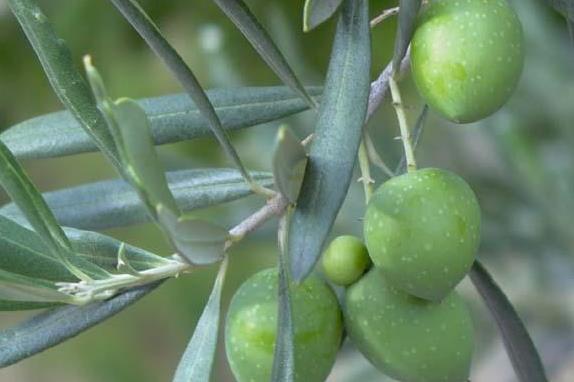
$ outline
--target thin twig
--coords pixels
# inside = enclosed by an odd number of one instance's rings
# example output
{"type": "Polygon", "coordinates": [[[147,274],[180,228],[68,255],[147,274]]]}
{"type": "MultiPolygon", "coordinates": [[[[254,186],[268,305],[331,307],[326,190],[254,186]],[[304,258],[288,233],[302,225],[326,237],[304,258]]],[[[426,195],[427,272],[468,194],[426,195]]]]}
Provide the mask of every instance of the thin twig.
{"type": "Polygon", "coordinates": [[[368,203],[373,193],[373,185],[374,181],[370,174],[370,164],[368,155],[367,151],[364,138],[360,145],[358,154],[359,164],[361,175],[358,181],[363,184],[365,200],[365,204],[369,204],[368,203]]]}
{"type": "Polygon", "coordinates": [[[370,27],[372,28],[374,27],[386,19],[393,16],[398,14],[400,9],[398,6],[392,8],[386,9],[379,15],[374,18],[370,21],[370,27]]]}
{"type": "Polygon", "coordinates": [[[407,167],[407,172],[416,171],[416,162],[414,154],[414,151],[411,140],[411,136],[404,109],[399,88],[394,77],[390,77],[389,83],[393,100],[393,105],[396,112],[403,144],[407,167]]]}
{"type": "Polygon", "coordinates": [[[365,146],[367,153],[368,157],[371,163],[377,167],[382,171],[389,177],[393,177],[395,175],[386,164],[376,150],[376,149],[369,134],[365,130],[364,137],[365,146]]]}

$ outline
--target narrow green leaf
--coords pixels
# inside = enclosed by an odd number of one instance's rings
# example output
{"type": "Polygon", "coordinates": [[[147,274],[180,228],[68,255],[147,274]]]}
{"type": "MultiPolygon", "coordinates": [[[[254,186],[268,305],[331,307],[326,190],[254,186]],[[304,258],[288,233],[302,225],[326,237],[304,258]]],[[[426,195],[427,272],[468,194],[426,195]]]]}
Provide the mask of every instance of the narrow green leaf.
{"type": "Polygon", "coordinates": [[[275,44],[267,32],[252,13],[243,0],[214,0],[214,1],[247,39],[267,64],[285,84],[298,94],[313,108],[317,107],[315,100],[309,95],[287,62],[287,61],[279,49],[275,44]]]}
{"type": "Polygon", "coordinates": [[[418,12],[421,6],[421,0],[399,0],[400,7],[398,19],[398,29],[395,42],[394,53],[392,61],[393,65],[393,74],[396,74],[400,69],[400,65],[407,51],[415,29],[418,12]]]}
{"type": "Polygon", "coordinates": [[[290,268],[285,246],[286,241],[288,218],[287,216],[283,216],[280,222],[279,229],[279,241],[280,245],[278,271],[278,309],[277,332],[276,342],[274,352],[273,366],[271,378],[271,382],[295,382],[294,328],[291,305],[290,287],[291,283],[289,272],[290,268]]]}
{"type": "MultiPolygon", "coordinates": [[[[61,156],[95,151],[96,147],[90,137],[72,115],[66,111],[40,116],[17,124],[0,134],[0,138],[18,158],[30,159],[61,156]]],[[[307,109],[306,104],[286,87],[244,87],[235,89],[217,89],[206,92],[213,104],[224,128],[230,131],[280,119],[307,109]]],[[[137,101],[144,110],[149,120],[154,142],[159,145],[208,136],[211,132],[206,121],[186,94],[177,94],[145,99],[137,101]]],[[[306,90],[313,96],[319,96],[322,90],[318,87],[310,87],[306,90]]]]}
{"type": "Polygon", "coordinates": [[[129,274],[137,277],[142,275],[131,265],[126,255],[125,246],[123,242],[118,250],[117,263],[117,270],[121,273],[129,274]]]}
{"type": "Polygon", "coordinates": [[[276,146],[272,162],[273,172],[275,183],[278,189],[291,203],[295,203],[300,190],[307,161],[307,155],[303,146],[290,129],[283,125],[278,132],[276,146]]]}
{"type": "Polygon", "coordinates": [[[150,203],[152,208],[151,212],[155,217],[155,209],[160,203],[173,211],[178,211],[178,207],[172,194],[168,187],[164,171],[157,155],[151,135],[147,118],[144,111],[134,101],[127,99],[116,100],[113,110],[114,115],[119,127],[126,158],[125,159],[126,163],[134,172],[139,184],[135,186],[140,188],[140,192],[146,196],[150,203]]]}
{"type": "Polygon", "coordinates": [[[228,260],[226,257],[221,264],[218,274],[208,301],[198,322],[191,339],[179,363],[172,382],[209,382],[216,350],[220,322],[221,300],[221,296],[228,264],[228,260]]]}
{"type": "MultiPolygon", "coordinates": [[[[412,135],[412,140],[413,150],[416,150],[417,147],[421,138],[425,123],[428,113],[428,109],[429,109],[427,104],[425,104],[415,124],[412,135]]],[[[396,175],[401,174],[405,172],[407,168],[406,161],[406,156],[403,152],[403,154],[400,161],[395,170],[394,174],[396,175]]]]}
{"type": "Polygon", "coordinates": [[[325,88],[303,183],[290,226],[288,249],[294,281],[300,281],[308,275],[319,257],[321,250],[348,190],[362,134],[362,128],[365,118],[370,86],[369,78],[370,66],[370,37],[368,11],[368,2],[364,0],[345,0],[337,27],[325,88]]]}
{"type": "Polygon", "coordinates": [[[41,313],[13,327],[0,331],[0,367],[6,367],[63,342],[98,324],[123,310],[159,286],[163,282],[158,282],[126,291],[105,301],[93,303],[83,306],[66,306],[41,313]]]}
{"type": "Polygon", "coordinates": [[[69,295],[59,292],[53,282],[24,276],[19,274],[8,272],[4,270],[0,270],[0,299],[9,301],[32,302],[69,302],[71,299],[69,295]]]}
{"type": "MultiPolygon", "coordinates": [[[[47,192],[42,195],[61,225],[90,230],[98,230],[141,223],[148,221],[149,217],[137,194],[130,185],[123,180],[115,179],[91,183],[56,191],[47,192]]],[[[195,209],[204,208],[238,199],[252,194],[251,189],[246,184],[238,171],[231,169],[193,169],[168,172],[166,175],[169,186],[181,210],[188,211],[195,209]]],[[[15,204],[11,203],[0,208],[0,214],[20,221],[21,213],[15,204]]],[[[251,177],[267,188],[273,185],[273,178],[270,173],[252,172],[251,177]]]]}
{"type": "MultiPolygon", "coordinates": [[[[0,270],[6,272],[22,275],[31,279],[39,279],[54,282],[73,282],[78,280],[62,263],[52,256],[49,250],[35,232],[28,229],[0,215],[0,270]]],[[[93,278],[108,278],[110,273],[117,273],[117,253],[121,243],[117,240],[98,233],[65,228],[66,233],[76,254],[72,260],[77,267],[93,278]]],[[[166,263],[168,261],[163,258],[133,246],[125,245],[125,256],[137,270],[143,270],[166,263]]],[[[34,309],[49,306],[49,304],[45,304],[5,301],[0,297],[0,311],[11,310],[34,309]]]]}
{"type": "Polygon", "coordinates": [[[303,22],[303,28],[304,32],[308,32],[315,28],[332,17],[342,4],[343,0],[306,0],[304,7],[303,22]]]}
{"type": "Polygon", "coordinates": [[[26,174],[23,169],[3,143],[0,142],[0,183],[5,190],[24,215],[51,253],[54,258],[59,260],[64,265],[77,277],[81,279],[89,277],[81,270],[76,267],[73,263],[73,259],[74,255],[69,241],[59,225],[51,211],[39,192],[26,174]]]}
{"type": "Polygon", "coordinates": [[[470,277],[474,285],[490,311],[499,328],[507,352],[520,382],[543,382],[547,381],[543,365],[536,349],[525,327],[516,311],[504,293],[479,261],[476,260],[470,272],[470,277]]]}
{"type": "Polygon", "coordinates": [[[206,94],[193,73],[177,52],[167,41],[163,36],[158,28],[145,12],[135,0],[110,0],[146,42],[150,47],[164,62],[184,88],[199,110],[205,119],[209,122],[209,126],[219,143],[249,184],[253,183],[243,165],[236,151],[229,140],[213,107],[206,94]]]}
{"type": "Polygon", "coordinates": [[[170,210],[161,205],[158,208],[159,219],[162,225],[166,230],[172,243],[177,250],[179,254],[192,264],[199,265],[203,265],[215,263],[223,258],[226,242],[230,237],[229,233],[226,229],[206,221],[177,216],[170,210]]]}
{"type": "MultiPolygon", "coordinates": [[[[64,41],[57,36],[52,26],[38,5],[36,0],[9,0],[8,4],[20,24],[37,55],[52,87],[60,100],[76,119],[102,152],[108,153],[112,158],[116,158],[114,144],[105,122],[94,101],[89,88],[82,77],[78,72],[64,41]]],[[[118,168],[119,162],[114,159],[113,163],[118,168]]]]}

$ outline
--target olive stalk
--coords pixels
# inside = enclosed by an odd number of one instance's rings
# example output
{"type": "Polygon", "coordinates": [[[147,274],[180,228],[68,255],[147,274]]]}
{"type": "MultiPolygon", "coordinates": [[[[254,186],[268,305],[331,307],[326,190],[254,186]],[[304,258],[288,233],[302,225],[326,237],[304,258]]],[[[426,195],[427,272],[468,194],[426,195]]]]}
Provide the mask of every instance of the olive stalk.
{"type": "Polygon", "coordinates": [[[370,163],[365,143],[364,137],[359,148],[358,158],[359,162],[359,167],[361,172],[361,176],[358,181],[362,183],[364,191],[365,199],[365,204],[369,204],[368,203],[373,193],[373,185],[374,181],[370,174],[370,163]]]}
{"type": "Polygon", "coordinates": [[[393,105],[395,109],[398,121],[405,154],[408,172],[414,172],[417,168],[411,136],[406,117],[406,115],[399,88],[395,78],[391,76],[389,79],[389,84],[393,101],[393,105]]]}

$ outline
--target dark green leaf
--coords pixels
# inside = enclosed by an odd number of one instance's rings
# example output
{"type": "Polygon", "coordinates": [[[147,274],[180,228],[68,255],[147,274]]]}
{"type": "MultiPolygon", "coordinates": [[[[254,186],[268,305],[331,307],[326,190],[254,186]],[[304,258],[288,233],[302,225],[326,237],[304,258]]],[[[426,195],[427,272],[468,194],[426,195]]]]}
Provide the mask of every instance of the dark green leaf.
{"type": "Polygon", "coordinates": [[[271,382],[291,382],[295,381],[295,364],[294,341],[294,326],[292,316],[290,289],[291,282],[289,272],[290,267],[289,262],[285,248],[288,217],[283,216],[279,226],[279,241],[280,245],[278,271],[278,306],[277,337],[275,346],[271,382]]]}
{"type": "Polygon", "coordinates": [[[162,226],[165,228],[170,239],[179,254],[192,264],[199,265],[203,265],[215,263],[223,258],[226,242],[230,237],[229,232],[225,229],[221,227],[203,220],[188,218],[184,216],[178,217],[170,210],[160,205],[158,209],[159,220],[162,226]]]}
{"type": "Polygon", "coordinates": [[[401,62],[406,53],[415,29],[417,17],[421,4],[421,0],[400,0],[400,9],[398,19],[398,28],[393,57],[392,61],[393,65],[393,74],[397,73],[400,69],[401,62]]]}
{"type": "Polygon", "coordinates": [[[303,21],[303,30],[307,32],[313,29],[327,20],[332,17],[342,4],[343,0],[306,0],[304,8],[303,21]]]}
{"type": "MultiPolygon", "coordinates": [[[[149,217],[136,192],[124,181],[119,179],[102,181],[42,194],[61,225],[92,230],[97,230],[147,222],[149,217]]],[[[170,172],[166,174],[169,186],[181,211],[187,211],[212,206],[250,195],[251,191],[238,171],[230,169],[196,169],[170,172]]],[[[252,172],[252,177],[262,185],[268,187],[273,185],[273,177],[270,173],[252,172]]],[[[12,203],[0,208],[0,214],[12,218],[18,219],[22,212],[12,203]]]]}
{"type": "MultiPolygon", "coordinates": [[[[34,230],[42,240],[47,251],[45,251],[64,265],[77,277],[81,279],[86,278],[86,273],[74,265],[74,254],[70,243],[48,206],[23,169],[3,143],[0,142],[0,183],[14,202],[22,212],[34,230]]],[[[107,277],[107,272],[101,271],[99,273],[97,267],[91,267],[90,271],[97,274],[102,277],[107,277]]]]}
{"type": "MultiPolygon", "coordinates": [[[[103,118],[94,101],[89,88],[79,73],[63,40],[58,37],[48,20],[39,7],[36,0],[9,0],[8,3],[12,11],[17,18],[36,53],[45,71],[54,91],[65,106],[93,140],[101,151],[108,153],[111,157],[116,158],[114,143],[103,118]]],[[[118,168],[119,162],[115,159],[114,163],[118,168]]]]}
{"type": "Polygon", "coordinates": [[[221,298],[228,262],[227,258],[222,262],[209,299],[198,322],[191,339],[182,357],[174,375],[173,382],[209,382],[217,344],[220,320],[221,302],[221,298]]]}
{"type": "Polygon", "coordinates": [[[470,273],[470,278],[490,311],[499,328],[506,349],[519,381],[524,382],[543,382],[547,381],[543,365],[536,349],[525,327],[516,311],[506,296],[479,261],[475,261],[470,273]]]}
{"type": "Polygon", "coordinates": [[[291,203],[295,203],[300,190],[307,161],[307,156],[304,147],[290,129],[283,125],[278,132],[276,148],[274,154],[272,163],[275,182],[278,189],[291,203]]]}
{"type": "MultiPolygon", "coordinates": [[[[38,158],[53,157],[95,151],[96,147],[90,137],[82,130],[80,125],[69,112],[58,112],[34,118],[18,124],[0,134],[0,138],[18,158],[38,158]]],[[[307,108],[306,104],[285,87],[244,87],[235,89],[215,89],[207,92],[223,125],[226,130],[234,130],[272,121],[303,111],[307,108]]],[[[139,104],[145,111],[149,120],[154,141],[157,145],[176,142],[210,135],[211,133],[205,120],[186,94],[177,94],[139,100],[139,104]]],[[[312,96],[318,96],[321,92],[321,88],[311,87],[306,89],[312,96]]]]}
{"type": "Polygon", "coordinates": [[[370,37],[368,11],[368,2],[364,0],[345,0],[337,27],[325,88],[303,184],[291,222],[288,243],[288,251],[292,269],[292,277],[299,282],[309,274],[317,260],[337,214],[345,198],[350,182],[362,134],[362,128],[365,117],[370,87],[369,77],[370,67],[370,37]]]}
{"type": "Polygon", "coordinates": [[[0,331],[0,367],[6,367],[65,341],[96,325],[121,311],[141,298],[161,284],[161,281],[156,283],[129,290],[108,300],[94,303],[83,306],[67,306],[44,312],[11,328],[0,331]]]}
{"type": "Polygon", "coordinates": [[[165,39],[158,28],[145,12],[135,0],[110,0],[118,9],[126,19],[140,35],[150,47],[162,60],[181,84],[195,104],[202,115],[208,122],[211,130],[226,153],[231,159],[248,183],[252,182],[239,157],[226,134],[216,113],[213,106],[207,96],[194,74],[174,48],[165,39]]]}
{"type": "Polygon", "coordinates": [[[242,0],[213,0],[235,25],[247,39],[263,59],[282,81],[286,85],[298,94],[307,102],[309,106],[315,108],[317,105],[313,98],[309,95],[287,62],[285,58],[266,31],[242,0]]]}

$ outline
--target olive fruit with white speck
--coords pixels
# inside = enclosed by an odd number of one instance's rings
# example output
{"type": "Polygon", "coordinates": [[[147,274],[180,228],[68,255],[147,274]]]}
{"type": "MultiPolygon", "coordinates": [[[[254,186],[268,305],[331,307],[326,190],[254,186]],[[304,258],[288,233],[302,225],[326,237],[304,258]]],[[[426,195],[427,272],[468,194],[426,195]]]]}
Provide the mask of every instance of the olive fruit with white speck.
{"type": "MultiPolygon", "coordinates": [[[[247,280],[238,290],[232,300],[226,320],[225,341],[227,357],[233,373],[238,382],[269,381],[271,375],[276,334],[278,304],[277,299],[278,273],[276,269],[267,269],[256,274],[247,280]]],[[[291,291],[291,300],[294,328],[295,382],[323,382],[327,377],[333,365],[341,342],[343,325],[342,316],[336,296],[327,284],[317,277],[312,275],[299,285],[293,285],[291,291]]]]}
{"type": "Polygon", "coordinates": [[[429,4],[420,16],[412,41],[411,48],[412,72],[415,83],[421,95],[430,106],[448,119],[460,123],[474,122],[490,115],[499,109],[513,93],[523,68],[524,56],[522,28],[519,19],[507,0],[430,0],[429,4]]]}
{"type": "Polygon", "coordinates": [[[378,369],[389,376],[403,382],[462,382],[468,380],[473,350],[473,328],[469,311],[464,301],[453,291],[439,303],[422,300],[391,287],[377,268],[373,268],[367,275],[347,289],[345,299],[345,326],[349,336],[360,352],[378,369]]]}
{"type": "Polygon", "coordinates": [[[343,286],[349,285],[358,280],[365,271],[370,263],[370,259],[366,248],[362,241],[356,237],[348,235],[344,235],[336,238],[332,241],[322,255],[322,266],[326,277],[335,284],[343,286]]]}
{"type": "Polygon", "coordinates": [[[431,168],[426,168],[407,173],[389,180],[379,187],[373,195],[367,208],[364,221],[364,235],[369,254],[375,266],[380,269],[391,284],[395,287],[420,298],[437,301],[445,297],[458,284],[471,268],[479,244],[480,224],[480,209],[474,193],[465,181],[457,175],[446,170],[431,168]]]}

